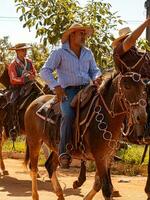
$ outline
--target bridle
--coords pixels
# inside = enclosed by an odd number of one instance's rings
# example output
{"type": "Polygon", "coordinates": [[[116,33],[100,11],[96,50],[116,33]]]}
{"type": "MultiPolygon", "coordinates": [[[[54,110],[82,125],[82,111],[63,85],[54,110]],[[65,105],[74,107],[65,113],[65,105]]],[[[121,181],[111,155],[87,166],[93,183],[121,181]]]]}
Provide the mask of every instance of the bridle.
{"type": "Polygon", "coordinates": [[[140,106],[144,107],[142,106],[146,107],[146,103],[147,104],[145,99],[143,98],[142,98],[137,101],[132,103],[127,100],[124,94],[123,94],[120,82],[121,82],[122,78],[131,77],[133,81],[139,83],[137,82],[141,82],[144,86],[145,84],[141,78],[141,74],[136,73],[134,72],[130,72],[130,74],[122,75],[120,76],[120,80],[118,81],[119,95],[122,96],[123,100],[124,98],[125,103],[127,103],[130,107],[133,106],[140,106]]]}
{"type": "Polygon", "coordinates": [[[86,152],[84,144],[84,137],[91,123],[91,122],[94,118],[97,123],[98,128],[101,133],[104,140],[107,141],[109,146],[113,153],[113,150],[118,148],[119,140],[117,140],[113,139],[113,135],[111,131],[108,130],[108,125],[105,119],[105,115],[103,114],[103,110],[104,108],[111,118],[113,118],[124,115],[127,115],[129,119],[129,126],[133,125],[132,114],[133,107],[138,106],[146,107],[146,101],[144,98],[140,98],[134,102],[130,102],[126,97],[122,87],[121,84],[123,78],[132,78],[133,81],[137,83],[140,82],[144,85],[146,84],[141,80],[141,75],[134,72],[130,72],[126,74],[122,74],[120,73],[115,77],[117,78],[116,83],[117,86],[115,94],[114,94],[110,104],[112,106],[108,107],[106,102],[102,95],[100,90],[98,90],[97,94],[94,96],[89,107],[87,114],[84,118],[84,120],[79,123],[79,126],[83,126],[84,127],[83,131],[81,135],[80,144],[80,148],[82,152],[82,153],[85,157],[86,152]],[[115,112],[115,107],[116,101],[119,106],[120,106],[121,110],[122,111],[115,112]],[[92,108],[94,108],[94,112],[92,112],[92,108]]]}
{"type": "MultiPolygon", "coordinates": [[[[121,82],[123,78],[127,78],[131,77],[134,82],[141,82],[144,86],[145,84],[141,78],[141,75],[137,73],[133,72],[130,72],[130,73],[123,75],[121,73],[117,75],[119,76],[117,84],[117,90],[112,99],[110,105],[110,109],[107,105],[100,91],[99,93],[100,99],[102,102],[105,108],[111,117],[112,118],[114,118],[118,116],[119,115],[125,114],[129,114],[129,111],[130,113],[132,107],[139,106],[146,107],[146,100],[144,98],[140,98],[138,101],[134,102],[131,103],[126,97],[121,86],[121,82]],[[115,112],[115,104],[117,100],[121,108],[121,111],[119,112],[115,112]]],[[[96,113],[99,112],[99,105],[95,107],[95,111],[96,113]]]]}

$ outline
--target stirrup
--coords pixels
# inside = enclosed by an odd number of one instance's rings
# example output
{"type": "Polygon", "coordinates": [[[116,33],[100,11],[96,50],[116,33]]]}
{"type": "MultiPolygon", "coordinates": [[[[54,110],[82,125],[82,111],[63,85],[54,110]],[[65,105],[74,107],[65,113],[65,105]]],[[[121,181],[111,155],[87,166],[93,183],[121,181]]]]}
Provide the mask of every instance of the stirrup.
{"type": "Polygon", "coordinates": [[[72,161],[71,155],[67,153],[63,153],[59,156],[59,160],[60,166],[61,168],[66,169],[70,168],[70,165],[72,161]]]}

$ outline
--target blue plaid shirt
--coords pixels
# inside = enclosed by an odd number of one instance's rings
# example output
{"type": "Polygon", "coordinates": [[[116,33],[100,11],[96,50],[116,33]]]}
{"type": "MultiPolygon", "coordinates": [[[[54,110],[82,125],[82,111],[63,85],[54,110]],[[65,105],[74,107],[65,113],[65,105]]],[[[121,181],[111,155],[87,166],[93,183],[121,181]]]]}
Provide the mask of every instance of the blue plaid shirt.
{"type": "Polygon", "coordinates": [[[87,47],[82,47],[79,59],[76,54],[70,49],[69,44],[68,42],[63,44],[61,48],[54,50],[48,58],[43,67],[41,68],[40,73],[41,76],[46,82],[51,89],[52,89],[60,84],[62,88],[65,88],[69,86],[76,86],[89,84],[90,80],[95,80],[101,73],[100,69],[98,68],[97,67],[93,54],[90,49],[86,48],[87,47]],[[58,78],[57,81],[54,77],[53,72],[56,68],[57,72],[58,78]]]}

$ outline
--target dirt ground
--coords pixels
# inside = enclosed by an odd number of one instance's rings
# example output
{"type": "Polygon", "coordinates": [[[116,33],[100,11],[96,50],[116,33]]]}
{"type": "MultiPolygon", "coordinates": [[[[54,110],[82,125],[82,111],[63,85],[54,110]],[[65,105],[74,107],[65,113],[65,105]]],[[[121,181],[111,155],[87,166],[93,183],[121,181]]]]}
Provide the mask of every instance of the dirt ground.
{"type": "MultiPolygon", "coordinates": [[[[22,164],[22,160],[12,159],[5,159],[5,163],[8,171],[9,171],[9,176],[0,176],[0,200],[31,200],[31,179],[29,173],[23,168],[22,164]]],[[[144,192],[144,188],[146,181],[146,177],[136,177],[116,176],[116,175],[112,177],[115,188],[120,191],[121,197],[117,198],[114,198],[114,200],[147,200],[146,195],[144,192]]],[[[72,168],[68,170],[63,171],[59,169],[58,173],[60,182],[64,192],[65,200],[81,200],[88,192],[91,188],[93,183],[94,177],[94,173],[87,173],[87,180],[82,187],[76,190],[72,189],[72,184],[78,175],[79,169],[72,168]]],[[[49,180],[46,172],[44,168],[40,167],[39,169],[41,177],[38,181],[39,194],[40,200],[58,200],[53,192],[52,186],[49,180]]],[[[95,197],[94,200],[104,200],[100,191],[95,197]]]]}

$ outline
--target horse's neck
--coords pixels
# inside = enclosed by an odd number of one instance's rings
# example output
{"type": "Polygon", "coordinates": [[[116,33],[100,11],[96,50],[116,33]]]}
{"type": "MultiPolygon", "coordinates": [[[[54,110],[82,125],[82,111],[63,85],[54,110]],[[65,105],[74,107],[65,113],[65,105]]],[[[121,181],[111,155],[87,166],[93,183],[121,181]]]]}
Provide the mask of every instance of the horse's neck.
{"type": "Polygon", "coordinates": [[[105,90],[102,96],[109,110],[114,112],[116,113],[120,113],[124,112],[124,110],[125,108],[121,98],[121,93],[120,95],[118,85],[117,80],[114,84],[113,82],[110,87],[105,90]]]}

